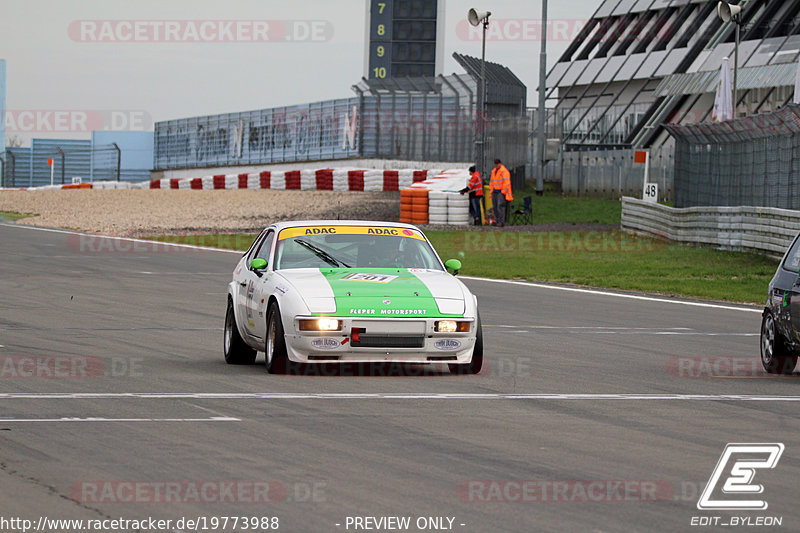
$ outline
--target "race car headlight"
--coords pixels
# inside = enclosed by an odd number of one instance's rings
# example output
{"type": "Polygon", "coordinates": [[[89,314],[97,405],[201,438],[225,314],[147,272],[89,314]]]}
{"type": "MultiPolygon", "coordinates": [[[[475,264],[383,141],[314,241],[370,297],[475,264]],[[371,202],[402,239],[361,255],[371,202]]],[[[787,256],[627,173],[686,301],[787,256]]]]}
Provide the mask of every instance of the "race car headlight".
{"type": "Polygon", "coordinates": [[[444,320],[442,321],[437,321],[435,325],[435,330],[438,332],[455,332],[457,328],[457,321],[444,320]]]}
{"type": "Polygon", "coordinates": [[[435,323],[435,331],[438,332],[448,333],[457,332],[470,332],[470,322],[465,321],[441,320],[436,322],[435,323]]]}
{"type": "Polygon", "coordinates": [[[330,318],[320,318],[318,319],[305,319],[299,320],[299,329],[302,331],[336,331],[341,329],[341,321],[330,318]]]}

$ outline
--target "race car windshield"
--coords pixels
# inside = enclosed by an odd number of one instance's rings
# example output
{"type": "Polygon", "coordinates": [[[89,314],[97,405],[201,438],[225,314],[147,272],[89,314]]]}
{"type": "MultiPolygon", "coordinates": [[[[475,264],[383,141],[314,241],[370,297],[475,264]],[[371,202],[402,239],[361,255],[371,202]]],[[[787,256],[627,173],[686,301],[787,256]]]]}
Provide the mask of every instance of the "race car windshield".
{"type": "Polygon", "coordinates": [[[397,228],[390,229],[393,233],[367,233],[366,230],[385,231],[380,229],[358,227],[350,230],[339,227],[330,228],[305,228],[306,231],[297,231],[301,228],[289,228],[281,232],[275,256],[275,269],[312,268],[413,268],[439,270],[443,269],[433,250],[419,233],[406,230],[408,234],[401,234],[397,228]],[[320,231],[327,230],[332,233],[313,233],[314,230],[320,231]]]}

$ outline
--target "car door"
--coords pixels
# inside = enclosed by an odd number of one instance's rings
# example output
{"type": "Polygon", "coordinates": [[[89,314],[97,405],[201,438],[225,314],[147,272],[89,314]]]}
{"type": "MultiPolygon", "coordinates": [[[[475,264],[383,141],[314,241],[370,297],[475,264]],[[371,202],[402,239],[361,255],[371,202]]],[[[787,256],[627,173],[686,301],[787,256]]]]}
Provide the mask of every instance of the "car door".
{"type": "Polygon", "coordinates": [[[273,277],[272,273],[271,256],[275,232],[269,229],[263,239],[253,249],[248,259],[240,287],[244,291],[243,298],[245,315],[243,325],[248,335],[260,341],[264,339],[266,328],[266,304],[269,298],[273,277]],[[260,258],[267,261],[267,268],[259,270],[253,270],[250,266],[252,261],[260,258]]]}
{"type": "Polygon", "coordinates": [[[237,293],[235,313],[237,322],[247,335],[249,333],[249,326],[247,316],[247,295],[252,277],[251,278],[249,265],[266,237],[267,230],[264,230],[255,240],[238,264],[234,274],[235,289],[237,293]]]}
{"type": "Polygon", "coordinates": [[[769,295],[776,302],[781,299],[777,312],[779,325],[784,325],[783,329],[791,342],[800,343],[800,238],[796,238],[780,267],[773,288],[773,294],[769,295]]]}

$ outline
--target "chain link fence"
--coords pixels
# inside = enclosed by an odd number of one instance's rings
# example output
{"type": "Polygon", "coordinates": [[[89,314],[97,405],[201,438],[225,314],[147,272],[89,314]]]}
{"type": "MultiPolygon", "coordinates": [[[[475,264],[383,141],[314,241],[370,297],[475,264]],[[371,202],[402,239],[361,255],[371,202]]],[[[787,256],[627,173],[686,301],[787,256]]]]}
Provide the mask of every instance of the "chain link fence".
{"type": "Polygon", "coordinates": [[[497,117],[484,121],[479,118],[476,81],[467,74],[447,76],[377,80],[364,80],[353,86],[356,97],[295,106],[159,122],[155,124],[154,170],[164,170],[252,165],[285,162],[366,158],[411,161],[431,161],[478,165],[477,146],[485,126],[487,172],[495,158],[501,159],[511,172],[517,188],[524,185],[526,165],[530,157],[529,119],[523,111],[519,117],[497,117]]]}
{"type": "MultiPolygon", "coordinates": [[[[604,147],[592,147],[588,146],[584,149],[562,152],[562,192],[570,195],[602,197],[616,199],[626,196],[641,196],[643,191],[645,164],[634,162],[634,149],[630,148],[611,149],[604,147]]],[[[649,150],[649,170],[648,183],[658,183],[659,201],[671,200],[673,193],[673,147],[671,143],[649,150]]]]}
{"type": "Polygon", "coordinates": [[[775,111],[718,123],[679,126],[673,125],[665,126],[675,139],[675,207],[704,206],[756,206],[800,209],[800,185],[794,184],[794,177],[800,175],[800,105],[791,104],[775,111]]]}
{"type": "Polygon", "coordinates": [[[1,160],[2,169],[0,182],[2,187],[33,187],[51,184],[51,168],[47,161],[53,159],[52,180],[54,184],[71,183],[73,178],[79,177],[83,182],[128,179],[140,179],[148,177],[139,171],[123,172],[121,168],[121,150],[116,144],[91,146],[91,141],[73,140],[53,140],[33,139],[31,147],[7,147],[1,160]]]}

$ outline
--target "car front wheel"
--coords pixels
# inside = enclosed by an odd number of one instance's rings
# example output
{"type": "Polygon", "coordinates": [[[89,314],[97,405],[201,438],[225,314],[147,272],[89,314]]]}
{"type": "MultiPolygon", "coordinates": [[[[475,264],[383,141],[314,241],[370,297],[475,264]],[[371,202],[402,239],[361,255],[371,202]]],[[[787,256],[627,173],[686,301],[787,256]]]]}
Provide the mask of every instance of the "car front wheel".
{"type": "Polygon", "coordinates": [[[272,374],[282,374],[286,372],[288,359],[285,338],[279,308],[275,301],[269,306],[265,347],[265,363],[268,372],[272,374]]]}
{"type": "Polygon", "coordinates": [[[798,356],[790,351],[786,345],[785,340],[778,331],[772,314],[767,312],[762,319],[760,339],[762,365],[766,372],[773,374],[792,374],[796,365],[798,356]]]}
{"type": "Polygon", "coordinates": [[[235,319],[235,315],[232,301],[229,297],[228,301],[224,329],[224,353],[225,361],[229,364],[253,364],[257,354],[256,350],[247,345],[240,335],[238,329],[235,319]]]}

